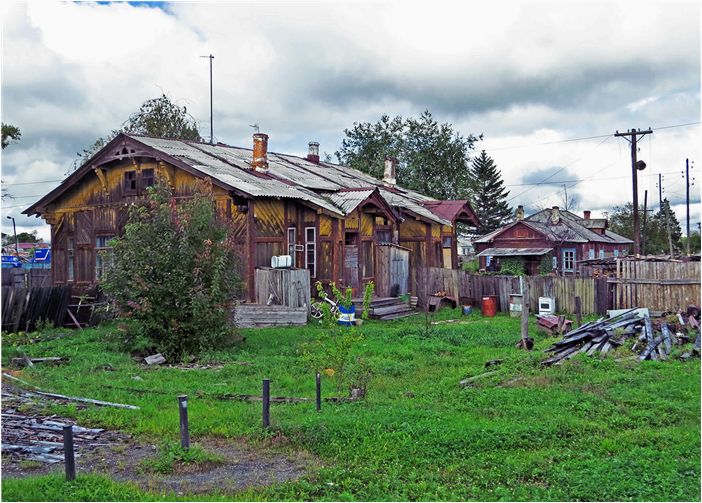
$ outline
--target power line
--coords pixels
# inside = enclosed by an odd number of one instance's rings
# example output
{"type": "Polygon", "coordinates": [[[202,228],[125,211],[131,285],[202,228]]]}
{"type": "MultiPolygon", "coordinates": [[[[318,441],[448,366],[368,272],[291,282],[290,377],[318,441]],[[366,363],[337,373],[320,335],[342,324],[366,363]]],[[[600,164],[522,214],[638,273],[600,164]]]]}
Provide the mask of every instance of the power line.
{"type": "MultiPolygon", "coordinates": [[[[585,137],[573,138],[561,140],[557,140],[533,144],[527,144],[510,146],[491,148],[486,148],[487,151],[495,151],[531,147],[548,145],[572,142],[596,139],[612,136],[610,134],[598,135],[585,137]]],[[[701,124],[702,122],[699,121],[693,122],[671,125],[651,128],[655,130],[668,129],[701,124]]]]}
{"type": "Polygon", "coordinates": [[[33,182],[11,183],[2,183],[3,186],[9,186],[30,185],[52,183],[64,181],[62,179],[58,179],[57,180],[53,180],[37,181],[33,182]]]}
{"type": "MultiPolygon", "coordinates": [[[[618,176],[616,177],[595,177],[579,179],[542,182],[527,183],[515,184],[504,184],[504,187],[535,186],[544,185],[557,185],[567,183],[573,183],[575,182],[579,183],[585,181],[601,180],[605,180],[628,179],[630,176],[618,176]]],[[[657,172],[656,174],[642,175],[642,177],[647,177],[658,176],[657,172]]],[[[661,172],[664,174],[677,173],[677,171],[661,172]]]]}

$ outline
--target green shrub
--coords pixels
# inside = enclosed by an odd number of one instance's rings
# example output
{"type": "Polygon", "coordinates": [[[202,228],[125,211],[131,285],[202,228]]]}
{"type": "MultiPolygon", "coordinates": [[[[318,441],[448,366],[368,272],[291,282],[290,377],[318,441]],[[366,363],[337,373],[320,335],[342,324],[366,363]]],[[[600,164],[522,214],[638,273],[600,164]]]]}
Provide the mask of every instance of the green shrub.
{"type": "Polygon", "coordinates": [[[551,254],[548,254],[543,256],[540,262],[539,269],[539,275],[547,275],[553,272],[553,260],[551,254]]]}
{"type": "Polygon", "coordinates": [[[504,275],[521,276],[525,274],[525,262],[523,258],[519,257],[505,257],[500,260],[501,267],[499,273],[499,274],[504,275]]]}
{"type": "Polygon", "coordinates": [[[169,359],[181,359],[233,339],[233,334],[228,322],[232,296],[239,283],[233,244],[233,233],[228,231],[228,223],[217,218],[211,184],[202,182],[197,184],[194,196],[178,203],[166,186],[158,185],[150,191],[145,203],[132,206],[123,237],[112,239],[113,263],[106,271],[102,283],[103,289],[113,302],[121,316],[139,321],[127,331],[125,339],[141,348],[150,344],[169,359]]]}

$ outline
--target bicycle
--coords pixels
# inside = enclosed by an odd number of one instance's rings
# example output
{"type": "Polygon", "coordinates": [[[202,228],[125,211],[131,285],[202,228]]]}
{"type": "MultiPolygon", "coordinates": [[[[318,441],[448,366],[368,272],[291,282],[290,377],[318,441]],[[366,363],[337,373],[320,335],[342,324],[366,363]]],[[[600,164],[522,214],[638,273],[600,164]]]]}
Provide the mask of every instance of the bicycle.
{"type": "Polygon", "coordinates": [[[311,303],[310,308],[311,317],[315,319],[320,319],[324,316],[324,312],[322,306],[324,305],[322,301],[326,301],[330,306],[330,311],[336,320],[340,317],[340,313],[339,308],[337,303],[332,300],[328,297],[322,297],[321,301],[313,302],[311,303]]]}

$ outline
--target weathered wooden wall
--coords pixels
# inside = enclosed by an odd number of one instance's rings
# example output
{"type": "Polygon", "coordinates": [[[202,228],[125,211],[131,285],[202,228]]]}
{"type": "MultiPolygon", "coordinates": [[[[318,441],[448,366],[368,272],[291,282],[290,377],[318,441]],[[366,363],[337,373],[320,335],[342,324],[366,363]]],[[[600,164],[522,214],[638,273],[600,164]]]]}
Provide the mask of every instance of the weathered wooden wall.
{"type": "MultiPolygon", "coordinates": [[[[509,295],[521,292],[519,277],[507,276],[485,276],[470,274],[464,271],[435,268],[424,268],[421,275],[424,289],[418,293],[422,302],[429,295],[442,291],[458,299],[464,298],[475,305],[479,305],[483,296],[497,296],[500,312],[509,312],[509,295]]],[[[581,297],[583,314],[603,313],[607,309],[606,300],[606,289],[602,290],[602,281],[590,278],[557,277],[549,276],[525,276],[522,280],[529,288],[529,307],[532,312],[538,312],[538,297],[548,296],[556,298],[556,309],[560,311],[573,312],[575,308],[575,296],[581,297]]]]}
{"type": "MultiPolygon", "coordinates": [[[[623,259],[618,265],[616,278],[586,278],[543,276],[527,276],[522,279],[528,284],[530,293],[529,306],[532,313],[538,310],[538,296],[555,298],[557,311],[574,312],[576,295],[581,298],[583,314],[604,314],[607,309],[626,309],[636,307],[645,307],[659,311],[673,311],[684,309],[690,304],[700,305],[700,263],[645,262],[623,259]]],[[[470,274],[464,271],[435,268],[423,268],[417,293],[423,303],[427,296],[442,290],[455,298],[465,297],[478,306],[482,297],[488,295],[498,295],[500,312],[509,311],[509,294],[520,293],[519,278],[508,276],[483,276],[470,274]]]]}
{"type": "Polygon", "coordinates": [[[45,287],[51,285],[51,270],[47,268],[35,268],[31,269],[17,268],[4,268],[1,274],[3,287],[15,287],[20,288],[45,287]]]}
{"type": "Polygon", "coordinates": [[[57,327],[63,326],[67,309],[71,299],[71,285],[63,286],[28,288],[22,288],[2,287],[2,330],[13,331],[30,331],[35,329],[38,321],[50,322],[57,327]]]}
{"type": "Polygon", "coordinates": [[[255,297],[256,303],[264,306],[268,303],[268,299],[272,295],[272,305],[279,305],[297,308],[304,307],[309,312],[311,294],[310,289],[310,272],[306,269],[275,269],[268,267],[260,267],[255,269],[255,297]]]}
{"type": "Polygon", "coordinates": [[[277,305],[268,306],[259,304],[240,304],[233,309],[231,321],[236,326],[242,328],[265,327],[301,325],[305,325],[307,321],[308,312],[306,308],[302,307],[293,307],[277,305]]]}
{"type": "Polygon", "coordinates": [[[409,260],[410,250],[391,244],[380,244],[376,246],[376,263],[375,292],[377,296],[382,297],[396,296],[409,292],[409,260]]]}
{"type": "Polygon", "coordinates": [[[607,279],[612,297],[613,308],[620,309],[637,306],[664,311],[672,311],[683,309],[692,304],[700,306],[701,301],[700,277],[701,271],[700,262],[667,262],[639,261],[631,259],[618,259],[616,263],[616,275],[607,279]]]}

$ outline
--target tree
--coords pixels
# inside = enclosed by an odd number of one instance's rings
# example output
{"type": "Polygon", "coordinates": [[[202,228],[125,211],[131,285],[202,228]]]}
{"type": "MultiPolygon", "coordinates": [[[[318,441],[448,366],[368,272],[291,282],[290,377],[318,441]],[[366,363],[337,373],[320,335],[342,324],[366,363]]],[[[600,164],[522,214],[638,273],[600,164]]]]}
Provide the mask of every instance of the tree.
{"type": "MultiPolygon", "coordinates": [[[[37,237],[37,230],[31,232],[21,232],[17,234],[17,242],[22,243],[41,243],[42,239],[37,237]]],[[[3,234],[3,245],[11,245],[15,243],[15,239],[14,235],[7,235],[3,234]]]]}
{"type": "Polygon", "coordinates": [[[15,126],[3,123],[1,123],[1,147],[3,150],[12,143],[17,142],[21,139],[21,132],[19,128],[15,126]]]}
{"type": "Polygon", "coordinates": [[[469,186],[471,194],[471,204],[480,222],[480,226],[476,232],[480,235],[487,234],[507,223],[512,218],[513,212],[506,200],[509,193],[504,187],[501,173],[490,156],[483,150],[478,157],[474,157],[469,171],[469,186]]]}
{"type": "Polygon", "coordinates": [[[400,116],[392,118],[384,114],[376,124],[366,123],[354,123],[353,128],[344,130],[345,137],[340,148],[335,154],[340,163],[370,174],[377,178],[383,178],[385,158],[389,156],[398,159],[396,178],[402,186],[422,193],[437,199],[456,199],[469,198],[469,176],[468,172],[469,154],[478,140],[483,138],[471,135],[465,137],[454,131],[452,125],[448,123],[438,124],[427,109],[417,118],[412,117],[404,119],[400,116]]]}
{"type": "Polygon", "coordinates": [[[681,240],[681,244],[683,249],[687,250],[687,244],[688,238],[690,244],[689,248],[691,254],[700,254],[701,250],[701,237],[699,231],[691,231],[689,238],[684,236],[681,240]]]}
{"type": "MultiPolygon", "coordinates": [[[[645,230],[643,226],[643,219],[640,217],[642,242],[641,254],[669,254],[668,232],[666,222],[666,212],[669,211],[671,238],[674,252],[678,252],[682,249],[681,244],[682,231],[668,200],[664,199],[659,211],[647,216],[645,230]]],[[[630,202],[623,206],[616,206],[609,217],[609,230],[633,240],[634,235],[633,228],[633,206],[630,202]]],[[[639,212],[641,217],[643,214],[643,207],[640,207],[639,212]]]]}
{"type": "Polygon", "coordinates": [[[145,203],[131,207],[128,223],[123,236],[111,240],[111,260],[102,255],[108,265],[102,279],[102,287],[122,316],[136,320],[127,332],[124,341],[129,349],[154,350],[162,353],[170,359],[184,359],[205,349],[217,348],[233,338],[233,333],[228,323],[233,295],[239,284],[236,266],[237,258],[234,252],[234,233],[230,231],[228,221],[217,218],[213,202],[211,183],[200,182],[192,198],[177,202],[169,188],[159,184],[151,191],[145,203]]]}
{"type": "Polygon", "coordinates": [[[143,103],[137,112],[133,113],[120,129],[114,130],[106,137],[99,138],[90,146],[77,153],[78,157],[74,163],[74,169],[80,166],[121,132],[132,134],[174,139],[197,141],[201,140],[195,119],[188,112],[185,106],[181,107],[171,101],[164,93],[161,97],[148,100],[143,103]]]}

